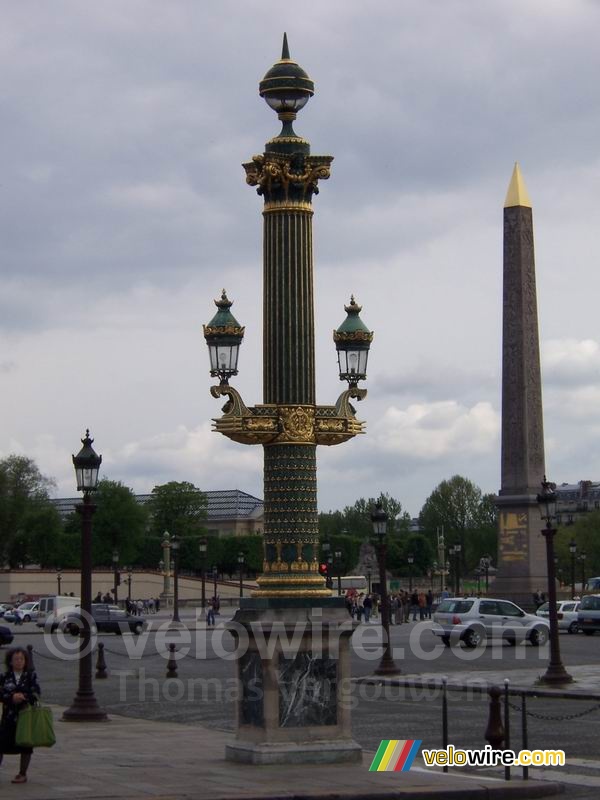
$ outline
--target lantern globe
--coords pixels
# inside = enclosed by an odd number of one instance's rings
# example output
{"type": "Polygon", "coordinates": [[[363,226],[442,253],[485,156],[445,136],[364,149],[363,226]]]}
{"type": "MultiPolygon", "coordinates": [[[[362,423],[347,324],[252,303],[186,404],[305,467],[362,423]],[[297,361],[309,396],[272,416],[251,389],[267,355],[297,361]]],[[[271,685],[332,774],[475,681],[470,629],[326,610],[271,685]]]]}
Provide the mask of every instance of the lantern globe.
{"type": "Polygon", "coordinates": [[[332,333],[338,355],[338,363],[340,380],[346,380],[352,386],[356,386],[360,380],[366,379],[367,362],[371,343],[374,335],[363,322],[360,317],[361,306],[356,303],[354,296],[351,296],[350,303],[344,307],[347,314],[346,320],[332,333]]]}
{"type": "Polygon", "coordinates": [[[214,301],[218,311],[208,324],[203,326],[204,335],[209,350],[210,362],[210,374],[214,377],[219,377],[222,384],[227,384],[230,376],[237,375],[237,370],[239,350],[244,334],[244,327],[240,325],[230,311],[233,302],[228,299],[224,288],[220,299],[214,301]]]}
{"type": "Polygon", "coordinates": [[[77,486],[78,491],[82,491],[86,494],[97,489],[99,469],[102,461],[102,456],[97,454],[92,447],[93,440],[89,435],[89,429],[86,429],[86,435],[81,441],[83,446],[77,455],[71,456],[76,474],[77,486]]]}

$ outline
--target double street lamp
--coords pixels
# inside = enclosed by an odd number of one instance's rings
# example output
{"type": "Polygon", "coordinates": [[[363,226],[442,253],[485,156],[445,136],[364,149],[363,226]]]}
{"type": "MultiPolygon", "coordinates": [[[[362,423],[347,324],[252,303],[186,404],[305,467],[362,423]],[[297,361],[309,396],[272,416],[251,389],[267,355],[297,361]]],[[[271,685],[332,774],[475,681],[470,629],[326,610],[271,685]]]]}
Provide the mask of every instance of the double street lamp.
{"type": "Polygon", "coordinates": [[[178,583],[179,557],[180,541],[178,535],[174,535],[170,538],[173,561],[174,595],[173,597],[174,601],[174,607],[172,619],[172,622],[176,623],[180,623],[179,610],[178,583]]]}
{"type": "Polygon", "coordinates": [[[575,540],[572,538],[569,544],[569,549],[571,560],[571,599],[575,598],[575,563],[577,551],[577,546],[575,540]]]}
{"type": "Polygon", "coordinates": [[[556,596],[556,585],[554,551],[554,537],[557,529],[552,526],[556,516],[556,509],[557,497],[554,484],[548,482],[544,476],[541,493],[537,496],[542,520],[546,523],[541,532],[545,538],[548,576],[548,593],[550,636],[550,661],[546,672],[540,679],[541,683],[560,684],[571,682],[573,678],[565,669],[561,661],[556,596]]]}
{"type": "Polygon", "coordinates": [[[99,468],[103,458],[92,449],[92,440],[87,429],[85,438],[81,440],[83,446],[78,454],[72,458],[77,480],[77,490],[83,492],[83,503],[76,506],[77,513],[81,514],[82,522],[81,555],[81,620],[79,650],[79,678],[78,689],[72,704],[63,714],[63,721],[103,721],[107,719],[107,715],[99,706],[95,697],[92,684],[92,652],[91,639],[92,583],[92,516],[97,506],[91,502],[91,493],[97,489],[99,468]]]}
{"type": "Polygon", "coordinates": [[[388,515],[379,503],[370,515],[377,544],[381,603],[381,610],[383,649],[383,654],[375,674],[384,675],[400,673],[400,669],[393,660],[392,647],[390,636],[390,609],[387,588],[386,564],[387,546],[386,539],[388,515]]]}

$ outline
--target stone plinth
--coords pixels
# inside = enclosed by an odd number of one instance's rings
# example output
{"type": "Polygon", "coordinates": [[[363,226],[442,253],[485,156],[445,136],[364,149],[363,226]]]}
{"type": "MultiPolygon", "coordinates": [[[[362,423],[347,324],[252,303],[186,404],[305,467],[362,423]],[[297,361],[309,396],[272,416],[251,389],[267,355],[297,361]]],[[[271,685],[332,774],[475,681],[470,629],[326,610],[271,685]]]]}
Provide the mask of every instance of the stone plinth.
{"type": "Polygon", "coordinates": [[[234,636],[239,649],[238,670],[240,697],[237,705],[235,742],[227,746],[226,758],[233,761],[258,764],[355,762],[361,760],[361,747],[352,739],[350,720],[350,641],[355,625],[348,615],[343,598],[322,599],[252,598],[243,601],[232,622],[226,626],[234,636]]]}

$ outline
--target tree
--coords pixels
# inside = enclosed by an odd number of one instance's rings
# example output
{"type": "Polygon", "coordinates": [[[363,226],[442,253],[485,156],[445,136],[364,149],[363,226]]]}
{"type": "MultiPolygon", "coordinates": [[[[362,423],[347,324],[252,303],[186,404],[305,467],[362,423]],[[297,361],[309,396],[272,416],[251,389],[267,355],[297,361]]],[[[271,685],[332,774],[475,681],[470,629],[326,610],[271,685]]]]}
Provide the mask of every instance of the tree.
{"type": "Polygon", "coordinates": [[[393,537],[409,531],[410,525],[410,515],[406,512],[402,512],[402,503],[387,493],[383,493],[377,498],[361,498],[354,503],[354,505],[345,507],[343,511],[337,511],[319,515],[319,528],[321,538],[326,538],[336,535],[346,535],[364,540],[372,536],[371,512],[376,505],[380,503],[388,515],[388,534],[393,537]]]}
{"type": "Polygon", "coordinates": [[[585,550],[586,554],[585,567],[584,571],[586,578],[593,577],[600,575],[600,511],[591,511],[577,519],[574,524],[558,528],[555,540],[555,551],[559,561],[559,568],[562,572],[563,581],[570,584],[571,578],[571,555],[569,549],[569,544],[572,538],[576,542],[577,550],[575,569],[575,583],[581,583],[582,567],[578,556],[585,550]]]}
{"type": "Polygon", "coordinates": [[[194,568],[197,563],[198,540],[207,533],[204,526],[207,513],[207,496],[190,482],[172,482],[154,487],[147,505],[151,517],[149,542],[147,541],[143,556],[143,563],[147,566],[154,566],[163,557],[160,545],[165,531],[172,535],[176,535],[180,540],[179,564],[185,568],[194,568]]]}
{"type": "Polygon", "coordinates": [[[142,549],[144,536],[147,529],[148,519],[148,510],[138,503],[132,490],[120,482],[107,479],[101,479],[94,497],[94,501],[97,507],[93,521],[93,564],[98,565],[112,566],[112,550],[117,550],[119,554],[119,565],[126,565],[136,561],[142,549]]]}
{"type": "Polygon", "coordinates": [[[483,495],[480,488],[470,480],[457,475],[440,483],[426,500],[419,516],[420,528],[432,543],[436,543],[436,533],[439,528],[443,528],[446,546],[461,543],[461,560],[463,568],[475,566],[481,556],[489,552],[493,554],[497,549],[497,539],[495,515],[495,509],[491,495],[483,495]]]}
{"type": "Polygon", "coordinates": [[[29,536],[29,530],[34,523],[37,511],[50,505],[48,498],[49,489],[54,486],[54,481],[42,475],[34,460],[13,454],[0,461],[0,563],[8,562],[11,567],[25,564],[31,560],[29,536]]]}

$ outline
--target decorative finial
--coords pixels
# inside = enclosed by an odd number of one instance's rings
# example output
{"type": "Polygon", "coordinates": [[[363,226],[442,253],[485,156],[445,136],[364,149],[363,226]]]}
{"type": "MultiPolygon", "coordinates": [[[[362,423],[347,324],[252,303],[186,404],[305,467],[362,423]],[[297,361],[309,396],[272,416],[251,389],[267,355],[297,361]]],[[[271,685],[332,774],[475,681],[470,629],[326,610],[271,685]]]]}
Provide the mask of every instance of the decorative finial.
{"type": "Polygon", "coordinates": [[[223,288],[221,298],[218,300],[214,300],[215,305],[219,308],[227,309],[232,306],[233,302],[228,299],[225,288],[224,290],[223,288]]]}
{"type": "Polygon", "coordinates": [[[359,314],[363,307],[356,303],[353,293],[351,296],[349,305],[344,306],[345,311],[349,314],[359,314]]]}
{"type": "Polygon", "coordinates": [[[88,427],[87,429],[86,427],[86,432],[84,438],[80,440],[84,445],[88,444],[90,445],[92,444],[94,440],[90,438],[89,431],[88,427]]]}
{"type": "Polygon", "coordinates": [[[286,32],[284,32],[283,37],[282,53],[281,58],[282,61],[287,60],[291,60],[286,32]]]}
{"type": "Polygon", "coordinates": [[[505,201],[504,207],[506,208],[518,206],[531,208],[532,205],[518,162],[515,162],[515,164],[505,201]]]}

